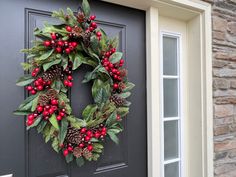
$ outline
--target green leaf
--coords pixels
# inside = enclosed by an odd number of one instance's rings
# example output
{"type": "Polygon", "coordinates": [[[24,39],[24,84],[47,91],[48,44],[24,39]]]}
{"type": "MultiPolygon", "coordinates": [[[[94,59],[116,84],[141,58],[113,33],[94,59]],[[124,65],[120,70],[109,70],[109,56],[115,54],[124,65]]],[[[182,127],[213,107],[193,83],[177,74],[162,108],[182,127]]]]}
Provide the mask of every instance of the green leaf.
{"type": "Polygon", "coordinates": [[[109,126],[111,126],[116,120],[116,118],[117,114],[115,110],[108,118],[106,121],[106,125],[109,126]]]}
{"type": "Polygon", "coordinates": [[[72,69],[74,70],[78,68],[82,63],[82,59],[80,58],[84,57],[80,54],[76,53],[73,61],[73,68],[72,69]]]}
{"type": "Polygon", "coordinates": [[[127,82],[126,85],[125,89],[123,89],[124,92],[132,90],[135,85],[136,84],[130,83],[132,82],[127,82]]]}
{"type": "Polygon", "coordinates": [[[59,142],[57,138],[55,137],[52,142],[52,147],[58,154],[59,150],[59,142]]]}
{"type": "Polygon", "coordinates": [[[39,125],[38,124],[37,129],[38,133],[41,133],[44,129],[47,124],[47,121],[41,121],[39,125]]]}
{"type": "Polygon", "coordinates": [[[35,98],[34,99],[32,102],[31,112],[32,110],[32,112],[35,111],[38,104],[38,100],[39,96],[38,96],[35,98]]]}
{"type": "Polygon", "coordinates": [[[84,81],[83,79],[82,83],[86,83],[96,78],[96,73],[92,71],[93,72],[87,72],[84,77],[84,81]]]}
{"type": "Polygon", "coordinates": [[[65,157],[67,163],[71,163],[69,162],[73,161],[73,155],[74,154],[70,153],[65,157]]]}
{"type": "Polygon", "coordinates": [[[101,88],[98,92],[97,94],[94,98],[95,103],[96,103],[100,104],[105,102],[108,98],[108,96],[105,89],[103,88],[101,88]]]}
{"type": "Polygon", "coordinates": [[[59,125],[57,120],[55,114],[51,114],[53,115],[49,118],[50,123],[54,126],[52,127],[56,128],[58,131],[59,129],[59,125]]]}
{"type": "Polygon", "coordinates": [[[131,94],[131,92],[125,92],[120,94],[119,93],[119,97],[124,98],[128,98],[131,94]]]}
{"type": "Polygon", "coordinates": [[[34,78],[30,75],[26,75],[21,77],[17,80],[16,85],[19,86],[25,86],[31,83],[36,79],[34,78]]]}
{"type": "Polygon", "coordinates": [[[43,64],[43,68],[45,72],[47,70],[52,66],[58,64],[61,62],[61,59],[54,59],[53,61],[43,64]]]}
{"type": "Polygon", "coordinates": [[[62,57],[62,63],[61,64],[64,70],[65,70],[68,65],[68,59],[64,57],[62,57]]]}
{"type": "Polygon", "coordinates": [[[35,120],[34,122],[31,126],[27,126],[27,130],[29,130],[29,129],[34,127],[38,125],[42,119],[42,116],[38,116],[35,120]]]}
{"type": "Polygon", "coordinates": [[[59,92],[60,92],[61,89],[63,85],[64,84],[60,81],[62,80],[54,80],[51,86],[52,88],[59,92]]]}
{"type": "Polygon", "coordinates": [[[97,109],[97,105],[87,105],[87,106],[83,111],[82,115],[84,120],[88,121],[94,118],[93,117],[93,116],[95,112],[97,109]]]}
{"type": "Polygon", "coordinates": [[[50,50],[46,52],[37,59],[37,60],[41,61],[39,60],[44,60],[50,57],[51,55],[54,51],[54,49],[50,50]]]}
{"type": "Polygon", "coordinates": [[[108,130],[107,133],[111,139],[111,140],[117,144],[119,144],[119,140],[115,133],[111,131],[108,130]]]}
{"type": "Polygon", "coordinates": [[[33,101],[38,95],[37,93],[36,95],[32,95],[26,98],[20,106],[19,105],[18,111],[27,111],[31,110],[32,105],[33,101]]]}
{"type": "Polygon", "coordinates": [[[29,111],[24,111],[16,110],[12,113],[15,115],[27,115],[33,112],[29,111]]]}
{"type": "Polygon", "coordinates": [[[97,161],[100,156],[99,154],[95,153],[93,153],[92,157],[93,161],[97,161]]]}
{"type": "Polygon", "coordinates": [[[86,125],[86,121],[83,120],[75,117],[73,116],[68,116],[67,118],[66,116],[67,120],[71,123],[70,124],[72,127],[80,129],[81,127],[85,127],[86,125]]]}
{"type": "Polygon", "coordinates": [[[116,52],[111,55],[109,61],[110,59],[110,62],[114,64],[115,63],[119,62],[123,55],[121,52],[116,52]]]}
{"type": "Polygon", "coordinates": [[[117,114],[121,116],[122,117],[123,117],[129,113],[129,108],[127,107],[120,107],[118,108],[117,109],[117,114]]]}
{"type": "Polygon", "coordinates": [[[59,141],[61,145],[63,143],[67,133],[68,123],[67,119],[62,119],[61,123],[61,127],[59,133],[59,141]]]}
{"type": "Polygon", "coordinates": [[[103,86],[104,82],[103,83],[100,79],[96,79],[93,84],[92,89],[92,96],[95,97],[102,86],[103,86]]]}
{"type": "Polygon", "coordinates": [[[115,36],[117,37],[111,38],[109,42],[112,47],[114,48],[118,48],[119,42],[119,36],[115,36]]]}
{"type": "Polygon", "coordinates": [[[29,63],[24,62],[22,63],[21,64],[21,65],[23,69],[24,70],[28,70],[32,68],[33,66],[33,65],[29,63]]]}
{"type": "Polygon", "coordinates": [[[82,5],[82,9],[86,17],[89,17],[90,13],[90,6],[87,0],[83,0],[82,5]]]}
{"type": "Polygon", "coordinates": [[[81,158],[76,158],[76,163],[79,167],[83,166],[85,162],[83,157],[79,157],[81,158]]]}
{"type": "Polygon", "coordinates": [[[69,100],[66,94],[60,92],[59,95],[59,102],[61,103],[63,100],[65,103],[69,103],[69,100]]]}
{"type": "Polygon", "coordinates": [[[65,105],[66,113],[70,115],[72,113],[72,109],[70,105],[68,104],[65,105]]]}

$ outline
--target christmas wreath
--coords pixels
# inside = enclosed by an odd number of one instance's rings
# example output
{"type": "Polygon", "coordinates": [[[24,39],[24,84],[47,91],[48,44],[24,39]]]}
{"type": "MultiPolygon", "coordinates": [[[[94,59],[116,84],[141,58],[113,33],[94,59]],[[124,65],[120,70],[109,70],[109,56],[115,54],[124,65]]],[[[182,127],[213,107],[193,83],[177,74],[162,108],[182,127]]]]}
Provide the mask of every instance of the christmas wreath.
{"type": "Polygon", "coordinates": [[[33,47],[29,49],[23,49],[22,51],[27,54],[27,62],[22,63],[23,69],[30,72],[17,80],[17,86],[25,86],[30,96],[26,98],[16,111],[13,112],[17,115],[27,115],[26,124],[27,130],[34,127],[42,134],[46,142],[51,141],[53,149],[57,152],[62,152],[68,164],[75,159],[79,166],[83,165],[86,160],[91,161],[95,161],[99,158],[103,151],[104,138],[108,137],[116,143],[118,143],[118,139],[117,134],[123,130],[121,121],[129,111],[130,102],[125,99],[131,95],[130,91],[135,85],[127,81],[127,71],[124,67],[124,59],[122,59],[122,53],[116,51],[117,45],[117,38],[108,38],[104,31],[97,27],[95,20],[96,16],[90,14],[90,8],[87,0],[83,0],[82,5],[75,15],[71,9],[67,8],[67,14],[61,9],[52,13],[52,17],[58,18],[63,23],[59,25],[45,24],[43,29],[35,29],[34,34],[37,40],[33,42],[33,47]],[[80,65],[88,65],[93,69],[85,74],[83,83],[93,82],[91,91],[94,102],[86,106],[82,113],[81,118],[78,118],[73,115],[69,100],[67,96],[68,91],[73,85],[72,71],[79,69],[80,65]]]}

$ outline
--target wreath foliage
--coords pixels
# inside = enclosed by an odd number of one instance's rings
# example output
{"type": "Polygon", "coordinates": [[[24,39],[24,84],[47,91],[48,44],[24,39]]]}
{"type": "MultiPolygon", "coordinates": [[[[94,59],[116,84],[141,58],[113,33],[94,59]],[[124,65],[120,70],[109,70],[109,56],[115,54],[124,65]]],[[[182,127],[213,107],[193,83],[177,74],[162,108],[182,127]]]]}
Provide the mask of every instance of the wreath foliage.
{"type": "Polygon", "coordinates": [[[33,43],[33,47],[29,49],[23,49],[22,51],[27,54],[27,62],[22,63],[23,69],[30,72],[17,80],[17,86],[25,86],[30,96],[26,98],[16,111],[13,112],[17,115],[27,115],[26,124],[27,130],[31,128],[37,128],[38,133],[42,134],[46,142],[51,141],[53,149],[57,152],[62,152],[68,164],[75,159],[79,166],[83,165],[85,160],[92,161],[96,161],[100,156],[103,151],[105,138],[108,137],[117,144],[119,141],[117,135],[123,130],[121,121],[129,111],[130,102],[125,99],[131,95],[130,91],[135,85],[127,80],[127,71],[124,67],[123,53],[116,51],[118,40],[117,38],[109,38],[102,29],[98,28],[95,20],[96,16],[90,14],[90,8],[87,0],[83,0],[81,8],[76,14],[68,7],[66,13],[61,9],[52,13],[52,16],[63,22],[59,25],[45,24],[43,29],[36,28],[34,32],[36,39],[33,43]],[[83,83],[93,82],[91,92],[93,99],[93,103],[85,107],[80,118],[73,116],[70,101],[67,96],[68,91],[73,85],[73,71],[77,70],[82,65],[88,65],[94,69],[85,73],[83,83]]]}

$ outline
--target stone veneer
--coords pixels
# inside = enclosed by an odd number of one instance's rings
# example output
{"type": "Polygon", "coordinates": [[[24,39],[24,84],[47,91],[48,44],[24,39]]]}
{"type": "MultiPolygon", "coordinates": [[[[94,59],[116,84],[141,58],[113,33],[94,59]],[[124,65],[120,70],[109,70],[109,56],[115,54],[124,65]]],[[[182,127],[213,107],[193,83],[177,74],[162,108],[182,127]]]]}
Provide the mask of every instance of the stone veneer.
{"type": "Polygon", "coordinates": [[[236,177],[236,0],[204,0],[212,4],[212,34],[213,44],[212,48],[213,52],[213,84],[214,118],[214,171],[215,177],[236,177]]]}

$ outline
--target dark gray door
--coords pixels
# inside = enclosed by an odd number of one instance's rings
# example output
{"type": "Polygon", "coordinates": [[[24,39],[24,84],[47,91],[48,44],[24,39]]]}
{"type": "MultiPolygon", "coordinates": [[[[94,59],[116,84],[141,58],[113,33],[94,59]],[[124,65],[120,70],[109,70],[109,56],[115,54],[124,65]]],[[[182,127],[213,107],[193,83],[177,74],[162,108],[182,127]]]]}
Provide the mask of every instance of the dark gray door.
{"type": "MultiPolygon", "coordinates": [[[[24,55],[18,52],[20,49],[30,46],[30,41],[33,40],[33,29],[36,27],[42,27],[44,20],[54,24],[58,22],[50,17],[50,12],[61,8],[65,9],[69,5],[75,12],[79,4],[79,1],[45,0],[0,0],[0,7],[0,93],[0,175],[12,173],[15,177],[54,177],[62,175],[73,177],[146,177],[147,173],[146,131],[146,83],[145,79],[146,75],[145,68],[145,13],[142,11],[115,5],[98,1],[91,1],[92,12],[96,14],[98,22],[110,36],[118,35],[120,40],[120,50],[124,52],[126,61],[126,65],[129,71],[129,79],[136,84],[136,86],[130,99],[132,103],[130,113],[124,123],[125,131],[120,134],[121,143],[118,146],[107,140],[103,156],[98,162],[88,163],[84,166],[80,168],[73,164],[66,165],[63,157],[55,153],[50,146],[50,144],[45,144],[43,138],[33,130],[29,132],[25,131],[24,118],[11,115],[13,110],[20,104],[26,95],[23,89],[15,86],[15,82],[19,76],[23,74],[20,64],[24,59],[24,55]]],[[[84,85],[80,84],[86,68],[83,68],[74,73],[75,79],[75,85],[72,90],[71,103],[75,114],[80,115],[82,108],[91,101],[90,91],[91,85],[84,85]]]]}

